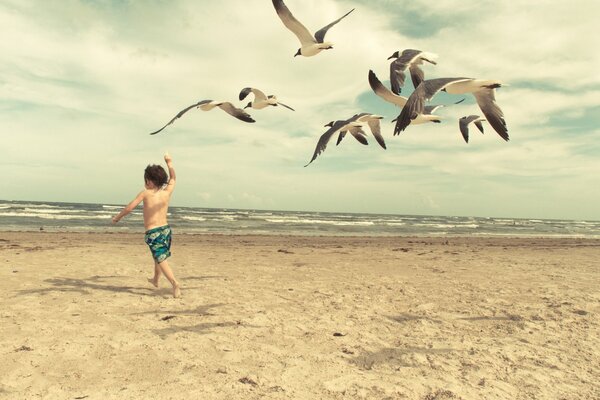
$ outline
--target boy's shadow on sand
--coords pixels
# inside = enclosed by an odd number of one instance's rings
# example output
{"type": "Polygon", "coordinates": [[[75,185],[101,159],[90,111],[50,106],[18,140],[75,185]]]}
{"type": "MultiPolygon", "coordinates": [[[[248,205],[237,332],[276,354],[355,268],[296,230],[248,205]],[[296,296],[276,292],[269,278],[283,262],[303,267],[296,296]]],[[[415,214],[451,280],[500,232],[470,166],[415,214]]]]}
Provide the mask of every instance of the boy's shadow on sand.
{"type": "MultiPolygon", "coordinates": [[[[101,281],[111,278],[128,278],[125,276],[99,276],[95,275],[86,279],[70,278],[51,278],[43,280],[53,286],[37,289],[31,289],[19,290],[17,294],[40,294],[44,295],[53,292],[74,292],[82,294],[90,294],[90,290],[106,291],[118,293],[128,293],[143,296],[160,296],[164,295],[166,290],[157,289],[148,285],[150,287],[138,287],[122,285],[108,284],[101,281]]],[[[183,290],[201,289],[199,287],[182,287],[183,290]]]]}

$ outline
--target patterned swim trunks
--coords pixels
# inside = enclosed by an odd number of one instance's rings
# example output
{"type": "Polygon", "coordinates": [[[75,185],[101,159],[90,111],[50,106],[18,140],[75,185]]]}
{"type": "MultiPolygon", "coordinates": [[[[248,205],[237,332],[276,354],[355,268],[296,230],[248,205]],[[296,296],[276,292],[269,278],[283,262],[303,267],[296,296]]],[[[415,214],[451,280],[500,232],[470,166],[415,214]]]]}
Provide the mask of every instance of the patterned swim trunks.
{"type": "Polygon", "coordinates": [[[155,228],[146,231],[144,239],[146,243],[150,248],[153,258],[159,263],[165,260],[171,256],[170,248],[171,244],[171,229],[169,225],[159,227],[155,228]]]}

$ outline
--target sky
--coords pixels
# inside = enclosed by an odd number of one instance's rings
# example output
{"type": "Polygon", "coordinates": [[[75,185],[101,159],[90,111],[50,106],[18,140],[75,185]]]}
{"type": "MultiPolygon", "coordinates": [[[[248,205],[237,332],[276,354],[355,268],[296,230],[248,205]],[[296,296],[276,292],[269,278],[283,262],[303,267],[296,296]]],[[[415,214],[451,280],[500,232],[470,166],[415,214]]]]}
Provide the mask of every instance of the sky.
{"type": "MultiPolygon", "coordinates": [[[[293,57],[300,45],[297,39],[280,21],[270,0],[229,0],[217,1],[171,0],[124,1],[64,0],[59,2],[16,0],[0,0],[0,131],[2,180],[0,199],[125,204],[142,189],[145,165],[163,163],[164,152],[171,153],[178,178],[172,206],[463,216],[600,220],[600,61],[596,28],[600,2],[593,0],[517,0],[513,1],[461,0],[284,0],[293,14],[313,33],[355,7],[355,11],[328,31],[326,38],[335,47],[312,57],[293,57]],[[483,135],[473,128],[467,145],[458,130],[458,117],[481,113],[472,95],[454,96],[443,93],[431,99],[433,104],[451,104],[465,97],[465,102],[438,110],[443,123],[412,126],[395,137],[391,121],[401,110],[377,97],[368,86],[369,68],[389,86],[389,55],[409,47],[437,54],[437,65],[424,65],[425,78],[464,77],[500,80],[506,84],[495,95],[505,115],[511,141],[503,141],[488,124],[483,135]],[[382,131],[388,146],[384,151],[369,133],[367,147],[348,137],[338,147],[333,140],[313,163],[305,168],[328,121],[348,118],[359,111],[383,115],[382,131]],[[257,123],[244,123],[217,109],[209,112],[193,109],[156,136],[149,136],[182,109],[203,99],[229,101],[241,107],[251,100],[238,101],[240,89],[250,86],[274,95],[297,111],[276,107],[249,111],[257,123]]],[[[408,96],[414,88],[408,78],[402,94],[408,96]]]]}

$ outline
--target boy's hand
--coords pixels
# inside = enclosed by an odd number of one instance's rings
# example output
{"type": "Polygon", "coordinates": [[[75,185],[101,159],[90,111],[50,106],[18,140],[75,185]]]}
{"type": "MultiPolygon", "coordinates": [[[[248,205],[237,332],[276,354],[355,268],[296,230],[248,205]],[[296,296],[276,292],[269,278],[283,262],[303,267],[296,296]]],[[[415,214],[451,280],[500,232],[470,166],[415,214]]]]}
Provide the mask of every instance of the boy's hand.
{"type": "Polygon", "coordinates": [[[166,154],[165,152],[164,159],[167,164],[168,164],[173,161],[172,160],[172,159],[168,152],[166,154]]]}
{"type": "Polygon", "coordinates": [[[115,224],[119,222],[119,220],[117,216],[116,216],[112,218],[112,223],[115,224]]]}

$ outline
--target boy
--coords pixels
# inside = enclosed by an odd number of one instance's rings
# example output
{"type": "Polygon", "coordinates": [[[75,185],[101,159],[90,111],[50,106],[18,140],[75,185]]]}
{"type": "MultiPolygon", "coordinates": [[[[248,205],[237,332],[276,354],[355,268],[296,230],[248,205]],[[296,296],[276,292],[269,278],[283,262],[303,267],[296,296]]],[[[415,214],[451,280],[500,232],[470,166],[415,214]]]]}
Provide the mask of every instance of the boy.
{"type": "Polygon", "coordinates": [[[173,297],[178,298],[181,294],[179,284],[175,278],[171,269],[168,264],[167,259],[170,255],[171,231],[167,221],[167,213],[169,202],[177,180],[170,155],[166,153],[164,158],[169,171],[169,180],[163,167],[159,165],[148,165],[144,172],[145,188],[111,221],[115,224],[134,209],[139,203],[143,201],[143,212],[145,231],[145,241],[150,248],[155,264],[154,277],[147,280],[158,288],[158,281],[162,272],[172,285],[173,289],[173,297]]]}

